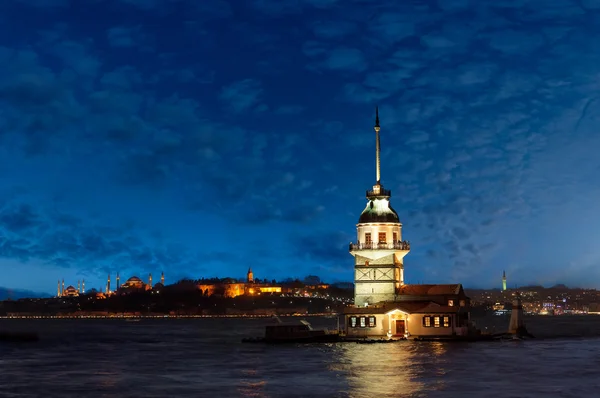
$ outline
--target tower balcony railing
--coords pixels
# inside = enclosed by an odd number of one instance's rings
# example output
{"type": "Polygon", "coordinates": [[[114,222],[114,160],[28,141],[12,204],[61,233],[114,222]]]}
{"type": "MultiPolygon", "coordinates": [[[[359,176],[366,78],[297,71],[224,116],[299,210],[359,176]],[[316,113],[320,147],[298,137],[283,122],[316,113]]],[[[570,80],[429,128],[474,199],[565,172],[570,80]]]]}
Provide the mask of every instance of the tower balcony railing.
{"type": "Polygon", "coordinates": [[[382,188],[378,188],[380,189],[376,189],[368,190],[366,191],[366,195],[367,197],[372,196],[383,196],[390,197],[391,195],[391,190],[389,190],[382,188]]]}
{"type": "Polygon", "coordinates": [[[410,241],[397,241],[395,242],[387,243],[381,242],[359,243],[349,243],[349,251],[366,250],[410,250],[410,241]]]}

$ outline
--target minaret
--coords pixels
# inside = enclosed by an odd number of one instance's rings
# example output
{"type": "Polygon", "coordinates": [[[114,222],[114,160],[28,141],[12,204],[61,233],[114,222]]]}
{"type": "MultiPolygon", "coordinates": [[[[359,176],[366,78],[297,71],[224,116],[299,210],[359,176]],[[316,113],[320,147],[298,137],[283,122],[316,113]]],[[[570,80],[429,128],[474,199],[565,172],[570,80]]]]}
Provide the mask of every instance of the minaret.
{"type": "Polygon", "coordinates": [[[507,281],[505,271],[503,271],[502,284],[502,290],[505,291],[507,290],[507,281]]]}
{"type": "Polygon", "coordinates": [[[58,280],[57,289],[57,297],[61,297],[60,279],[58,280]]]}
{"type": "Polygon", "coordinates": [[[64,295],[65,287],[64,279],[63,277],[62,281],[61,296],[64,295]]]}
{"type": "Polygon", "coordinates": [[[153,274],[149,273],[149,286],[151,287],[153,286],[152,281],[152,275],[153,274]]]}
{"type": "Polygon", "coordinates": [[[376,182],[372,190],[366,191],[367,204],[360,216],[357,226],[357,243],[350,243],[349,250],[355,259],[355,305],[360,306],[385,301],[394,301],[404,281],[403,257],[411,250],[408,242],[402,240],[402,225],[396,212],[391,206],[389,202],[391,191],[385,189],[381,183],[380,154],[380,129],[378,109],[376,107],[376,116],[374,129],[376,136],[376,182]]]}
{"type": "Polygon", "coordinates": [[[164,287],[164,272],[161,272],[161,282],[160,282],[164,287]]]}
{"type": "Polygon", "coordinates": [[[247,283],[252,283],[254,282],[253,273],[251,269],[252,268],[249,268],[247,274],[247,283]]]}
{"type": "Polygon", "coordinates": [[[374,129],[376,134],[376,185],[380,185],[381,176],[380,169],[380,134],[379,136],[380,129],[379,120],[378,107],[376,107],[376,117],[374,129]]]}
{"type": "Polygon", "coordinates": [[[82,283],[82,293],[85,293],[85,281],[83,278],[82,283]]]}
{"type": "Polygon", "coordinates": [[[80,285],[80,280],[78,280],[77,283],[77,292],[79,293],[81,292],[80,285]]]}
{"type": "Polygon", "coordinates": [[[116,289],[117,291],[120,287],[120,277],[119,272],[117,272],[116,279],[116,289]]]}
{"type": "Polygon", "coordinates": [[[106,289],[106,294],[109,294],[110,292],[110,272],[108,275],[106,289]]]}

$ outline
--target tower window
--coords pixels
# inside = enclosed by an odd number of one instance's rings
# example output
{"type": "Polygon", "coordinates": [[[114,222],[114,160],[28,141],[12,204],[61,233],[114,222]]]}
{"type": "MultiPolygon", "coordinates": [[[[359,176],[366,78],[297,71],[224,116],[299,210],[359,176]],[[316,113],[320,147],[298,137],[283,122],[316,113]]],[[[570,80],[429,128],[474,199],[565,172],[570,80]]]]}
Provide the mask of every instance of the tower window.
{"type": "Polygon", "coordinates": [[[378,239],[379,237],[378,242],[381,243],[386,243],[386,233],[384,232],[379,232],[378,239]]]}
{"type": "Polygon", "coordinates": [[[354,328],[357,327],[357,317],[355,316],[351,316],[349,319],[349,321],[350,327],[354,328]]]}
{"type": "Polygon", "coordinates": [[[398,241],[398,237],[397,232],[393,232],[393,241],[394,243],[398,241]]]}
{"type": "Polygon", "coordinates": [[[376,325],[376,320],[375,316],[369,316],[368,318],[369,326],[370,328],[374,328],[376,325]]]}
{"type": "Polygon", "coordinates": [[[365,233],[365,243],[366,245],[370,245],[372,242],[371,233],[365,233]]]}
{"type": "Polygon", "coordinates": [[[454,306],[454,300],[450,299],[449,301],[448,299],[448,306],[454,306]]]}

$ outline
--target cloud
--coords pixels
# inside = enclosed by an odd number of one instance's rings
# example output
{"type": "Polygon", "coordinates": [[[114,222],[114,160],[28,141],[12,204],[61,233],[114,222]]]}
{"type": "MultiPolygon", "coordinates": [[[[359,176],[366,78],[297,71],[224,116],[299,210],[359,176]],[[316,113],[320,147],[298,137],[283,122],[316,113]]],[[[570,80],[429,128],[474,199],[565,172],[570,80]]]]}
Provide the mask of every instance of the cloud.
{"type": "Polygon", "coordinates": [[[317,38],[322,39],[340,39],[357,31],[358,27],[356,23],[351,21],[335,20],[321,20],[314,22],[312,28],[313,32],[317,38]]]}
{"type": "Polygon", "coordinates": [[[151,10],[157,8],[165,3],[165,1],[163,0],[118,0],[127,5],[133,6],[144,10],[151,10]]]}
{"type": "Polygon", "coordinates": [[[223,87],[222,88],[219,95],[220,100],[224,102],[226,106],[234,112],[239,113],[253,110],[256,111],[264,110],[265,105],[261,103],[261,98],[263,91],[261,84],[259,81],[252,79],[246,79],[237,81],[223,87]]]}
{"type": "Polygon", "coordinates": [[[68,0],[16,0],[20,3],[29,6],[39,8],[61,8],[66,7],[70,4],[68,0]]]}
{"type": "Polygon", "coordinates": [[[129,48],[139,46],[144,38],[144,34],[143,34],[140,26],[135,27],[115,27],[108,29],[107,34],[107,38],[110,45],[114,47],[129,48]]]}
{"type": "Polygon", "coordinates": [[[304,111],[304,107],[297,105],[282,105],[275,110],[275,113],[282,115],[293,115],[302,113],[304,111]]]}
{"type": "Polygon", "coordinates": [[[279,17],[287,15],[301,13],[311,8],[322,9],[326,9],[331,7],[338,3],[338,0],[251,0],[250,2],[256,10],[270,17],[279,17]]]}
{"type": "Polygon", "coordinates": [[[152,247],[139,237],[139,231],[96,225],[86,220],[80,219],[67,214],[59,214],[44,213],[27,203],[8,203],[0,211],[0,256],[6,258],[17,258],[25,262],[32,260],[41,260],[51,265],[63,267],[76,267],[84,274],[103,274],[107,271],[151,269],[177,269],[177,267],[199,271],[199,255],[165,242],[153,242],[152,247]]]}
{"type": "Polygon", "coordinates": [[[335,71],[356,72],[361,72],[367,69],[367,62],[362,52],[355,48],[348,48],[344,47],[334,48],[330,50],[321,49],[318,47],[313,47],[313,44],[309,43],[305,45],[305,53],[309,56],[316,56],[320,59],[312,64],[311,68],[319,70],[319,69],[323,69],[335,71]]]}
{"type": "Polygon", "coordinates": [[[352,236],[344,232],[338,231],[316,231],[309,235],[303,235],[294,237],[291,242],[296,252],[297,258],[308,263],[329,266],[336,266],[340,264],[352,263],[352,259],[348,252],[348,243],[352,240],[352,236]]]}

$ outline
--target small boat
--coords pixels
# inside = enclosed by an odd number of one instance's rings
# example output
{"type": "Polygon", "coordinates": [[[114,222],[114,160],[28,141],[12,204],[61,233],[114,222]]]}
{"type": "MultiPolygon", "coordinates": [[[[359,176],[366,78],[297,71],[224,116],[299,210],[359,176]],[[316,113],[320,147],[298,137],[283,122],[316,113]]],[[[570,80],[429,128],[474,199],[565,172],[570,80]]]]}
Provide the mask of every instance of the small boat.
{"type": "Polygon", "coordinates": [[[265,328],[265,336],[262,338],[246,338],[242,339],[242,343],[267,343],[271,344],[282,343],[327,343],[340,341],[340,336],[338,331],[332,331],[325,329],[313,329],[309,322],[302,320],[298,322],[283,322],[276,316],[278,323],[274,325],[267,325],[265,328]]]}

